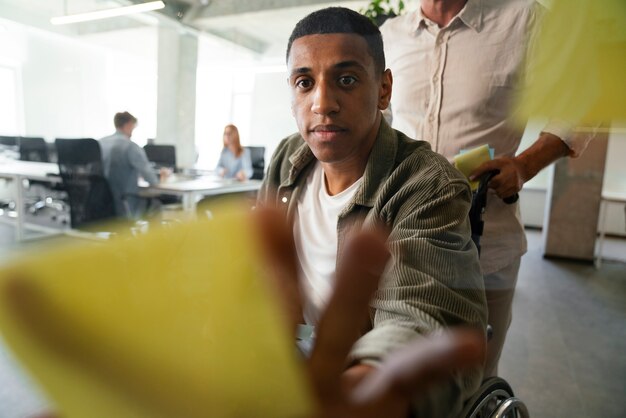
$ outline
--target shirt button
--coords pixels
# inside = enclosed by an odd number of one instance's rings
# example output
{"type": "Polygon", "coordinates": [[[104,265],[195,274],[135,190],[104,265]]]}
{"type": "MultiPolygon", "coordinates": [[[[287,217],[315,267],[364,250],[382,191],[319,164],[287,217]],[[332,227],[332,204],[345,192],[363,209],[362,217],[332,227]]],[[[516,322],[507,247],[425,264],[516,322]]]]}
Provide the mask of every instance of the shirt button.
{"type": "Polygon", "coordinates": [[[438,76],[435,75],[433,78],[433,82],[437,82],[438,80],[438,76]]]}
{"type": "Polygon", "coordinates": [[[281,200],[283,203],[287,203],[288,202],[288,198],[285,196],[284,195],[281,199],[281,200]]]}
{"type": "Polygon", "coordinates": [[[434,122],[435,117],[434,119],[434,115],[431,114],[431,116],[430,114],[428,120],[432,122],[433,120],[434,122]]]}

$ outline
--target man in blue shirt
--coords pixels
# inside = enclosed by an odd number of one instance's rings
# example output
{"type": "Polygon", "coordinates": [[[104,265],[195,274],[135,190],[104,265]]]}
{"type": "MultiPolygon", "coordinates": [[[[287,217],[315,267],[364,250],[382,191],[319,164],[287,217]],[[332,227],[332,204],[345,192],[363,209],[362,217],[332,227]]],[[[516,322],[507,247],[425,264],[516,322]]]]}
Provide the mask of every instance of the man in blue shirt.
{"type": "Polygon", "coordinates": [[[138,120],[128,112],[120,112],[115,115],[114,120],[116,131],[113,135],[101,139],[100,144],[102,152],[104,171],[110,185],[115,202],[115,206],[117,215],[129,218],[137,218],[145,208],[145,200],[138,196],[138,181],[139,175],[151,185],[159,182],[155,172],[151,166],[143,149],[130,140],[138,120]]]}

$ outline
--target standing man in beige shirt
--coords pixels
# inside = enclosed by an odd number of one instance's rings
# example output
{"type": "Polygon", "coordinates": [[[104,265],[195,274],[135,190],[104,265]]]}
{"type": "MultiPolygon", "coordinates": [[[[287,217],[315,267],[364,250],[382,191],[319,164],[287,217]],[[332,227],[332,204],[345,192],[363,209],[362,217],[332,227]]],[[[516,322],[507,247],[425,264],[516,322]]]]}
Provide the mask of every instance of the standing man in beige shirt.
{"type": "Polygon", "coordinates": [[[572,125],[564,121],[550,121],[544,128],[536,141],[527,150],[516,156],[523,132],[515,117],[513,105],[525,79],[527,57],[544,8],[534,0],[421,0],[421,7],[411,13],[387,21],[381,28],[385,44],[385,53],[394,78],[394,94],[391,101],[393,127],[414,138],[428,141],[434,149],[450,160],[462,150],[486,144],[495,149],[495,159],[478,168],[472,175],[478,176],[490,170],[501,171],[491,181],[486,210],[481,259],[489,310],[489,321],[495,333],[489,344],[485,375],[497,375],[497,365],[511,319],[511,308],[521,257],[526,252],[526,242],[518,205],[506,205],[502,199],[513,195],[542,169],[560,157],[580,155],[587,142],[568,137],[572,125]]]}

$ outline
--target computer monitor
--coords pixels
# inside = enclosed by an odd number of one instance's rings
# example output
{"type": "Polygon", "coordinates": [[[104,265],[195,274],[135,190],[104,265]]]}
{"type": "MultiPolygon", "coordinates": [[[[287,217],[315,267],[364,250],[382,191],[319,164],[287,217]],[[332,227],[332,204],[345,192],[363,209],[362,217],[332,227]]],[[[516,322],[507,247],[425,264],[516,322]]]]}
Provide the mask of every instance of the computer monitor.
{"type": "Polygon", "coordinates": [[[17,147],[18,143],[18,137],[12,136],[0,136],[0,144],[1,146],[10,147],[17,147]]]}
{"type": "Polygon", "coordinates": [[[144,146],[144,147],[148,160],[153,163],[155,167],[159,168],[164,167],[176,169],[176,151],[175,146],[171,145],[162,145],[148,144],[144,146]]]}

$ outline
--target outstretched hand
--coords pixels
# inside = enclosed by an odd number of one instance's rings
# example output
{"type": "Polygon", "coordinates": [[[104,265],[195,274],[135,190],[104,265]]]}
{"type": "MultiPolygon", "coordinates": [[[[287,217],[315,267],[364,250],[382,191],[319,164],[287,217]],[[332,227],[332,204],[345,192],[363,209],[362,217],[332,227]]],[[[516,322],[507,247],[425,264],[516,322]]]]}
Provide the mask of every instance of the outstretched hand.
{"type": "MultiPolygon", "coordinates": [[[[416,394],[445,379],[455,370],[480,364],[484,357],[485,343],[482,332],[471,330],[454,330],[440,335],[417,340],[391,355],[377,368],[361,364],[347,368],[346,360],[352,346],[368,323],[369,303],[389,258],[383,235],[375,232],[360,232],[348,242],[343,264],[339,266],[333,293],[316,329],[316,342],[311,357],[305,362],[317,409],[315,417],[345,418],[408,417],[410,403],[416,394]]],[[[292,233],[280,214],[270,209],[258,209],[256,213],[256,221],[277,292],[284,305],[287,321],[295,331],[296,325],[302,322],[302,306],[297,278],[298,268],[292,233]]]]}

